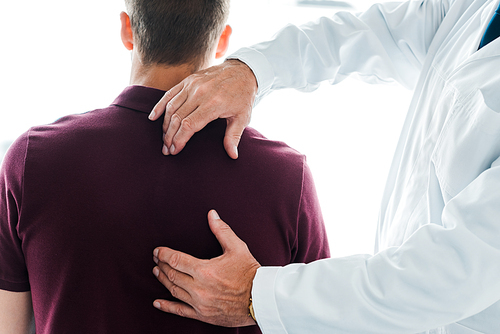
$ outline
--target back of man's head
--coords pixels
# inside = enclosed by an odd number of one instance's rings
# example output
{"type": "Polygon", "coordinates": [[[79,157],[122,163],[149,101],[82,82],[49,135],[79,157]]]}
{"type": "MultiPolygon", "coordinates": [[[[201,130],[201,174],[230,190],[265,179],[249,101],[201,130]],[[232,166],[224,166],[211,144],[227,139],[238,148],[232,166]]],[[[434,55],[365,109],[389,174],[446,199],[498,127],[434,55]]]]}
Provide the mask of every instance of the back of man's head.
{"type": "Polygon", "coordinates": [[[141,62],[146,66],[159,64],[173,66],[190,63],[198,68],[209,56],[225,26],[229,11],[229,0],[125,0],[134,36],[134,42],[141,56],[141,62]]]}

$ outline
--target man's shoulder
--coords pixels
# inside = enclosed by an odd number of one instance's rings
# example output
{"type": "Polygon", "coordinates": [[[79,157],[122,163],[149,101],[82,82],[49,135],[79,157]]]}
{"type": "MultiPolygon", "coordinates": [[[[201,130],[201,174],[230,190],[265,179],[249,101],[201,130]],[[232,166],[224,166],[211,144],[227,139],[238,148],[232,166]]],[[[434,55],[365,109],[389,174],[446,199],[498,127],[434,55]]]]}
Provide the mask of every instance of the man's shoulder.
{"type": "Polygon", "coordinates": [[[254,128],[247,127],[242,134],[238,147],[239,157],[235,160],[230,159],[224,149],[223,142],[227,124],[226,119],[218,119],[208,124],[205,128],[195,134],[187,144],[185,149],[179,156],[187,155],[197,157],[206,161],[214,161],[228,166],[239,165],[243,165],[274,164],[281,163],[284,167],[292,165],[302,165],[305,158],[301,153],[281,141],[271,140],[267,138],[254,128]]]}
{"type": "Polygon", "coordinates": [[[288,180],[294,183],[295,181],[300,182],[302,179],[306,162],[305,156],[295,149],[291,147],[282,141],[271,140],[267,138],[255,129],[248,127],[245,131],[241,139],[239,147],[239,160],[244,164],[252,165],[257,170],[263,173],[275,175],[277,180],[288,180]]]}
{"type": "Polygon", "coordinates": [[[36,135],[38,136],[42,134],[44,138],[60,138],[61,135],[70,134],[74,134],[75,132],[84,131],[95,130],[108,124],[110,115],[105,112],[113,107],[106,107],[108,108],[96,109],[94,110],[76,114],[65,115],[51,123],[33,126],[28,132],[30,137],[36,135]]]}
{"type": "Polygon", "coordinates": [[[244,152],[247,149],[261,155],[267,156],[272,159],[294,161],[303,163],[305,156],[295,149],[291,147],[282,141],[272,140],[267,138],[254,128],[247,127],[241,139],[239,150],[244,152]]]}
{"type": "Polygon", "coordinates": [[[109,142],[114,143],[122,138],[117,138],[117,131],[113,129],[119,121],[118,114],[112,112],[115,107],[111,106],[106,108],[94,110],[78,114],[73,114],[62,117],[52,123],[48,124],[34,126],[27,131],[22,137],[26,141],[25,156],[25,162],[36,162],[37,166],[44,164],[49,165],[59,162],[63,159],[79,154],[85,154],[109,142]]]}
{"type": "MultiPolygon", "coordinates": [[[[114,143],[123,139],[127,133],[133,132],[134,122],[138,117],[137,113],[117,106],[111,105],[110,106],[78,114],[73,114],[62,117],[52,123],[43,125],[34,126],[28,131],[29,149],[30,152],[34,149],[53,147],[59,149],[70,148],[80,144],[84,148],[85,146],[90,147],[92,143],[99,143],[104,146],[107,142],[114,144],[114,143]]],[[[146,117],[143,118],[147,121],[146,117]]]]}

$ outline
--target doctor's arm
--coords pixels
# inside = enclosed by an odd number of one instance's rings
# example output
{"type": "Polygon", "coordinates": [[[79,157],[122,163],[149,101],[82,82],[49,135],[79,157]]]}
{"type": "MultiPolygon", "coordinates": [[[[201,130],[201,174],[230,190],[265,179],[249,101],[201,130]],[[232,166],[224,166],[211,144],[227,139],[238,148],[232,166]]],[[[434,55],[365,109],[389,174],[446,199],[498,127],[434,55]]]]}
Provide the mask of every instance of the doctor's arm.
{"type": "Polygon", "coordinates": [[[272,91],[283,88],[293,88],[303,91],[313,91],[322,81],[339,82],[354,73],[367,82],[398,82],[407,87],[413,87],[417,79],[421,65],[433,38],[450,5],[448,0],[428,0],[374,5],[364,13],[356,15],[342,11],[331,18],[322,18],[316,22],[299,27],[291,25],[284,28],[270,41],[239,50],[222,64],[199,72],[187,78],[169,91],[155,107],[150,117],[155,120],[165,113],[164,125],[166,154],[177,154],[192,135],[216,118],[227,118],[228,124],[224,145],[231,158],[237,158],[237,146],[244,127],[249,123],[252,105],[272,91]]]}
{"type": "Polygon", "coordinates": [[[0,333],[7,334],[12,334],[35,333],[34,328],[34,319],[32,306],[31,293],[29,292],[13,292],[5,290],[0,290],[0,333]]]}

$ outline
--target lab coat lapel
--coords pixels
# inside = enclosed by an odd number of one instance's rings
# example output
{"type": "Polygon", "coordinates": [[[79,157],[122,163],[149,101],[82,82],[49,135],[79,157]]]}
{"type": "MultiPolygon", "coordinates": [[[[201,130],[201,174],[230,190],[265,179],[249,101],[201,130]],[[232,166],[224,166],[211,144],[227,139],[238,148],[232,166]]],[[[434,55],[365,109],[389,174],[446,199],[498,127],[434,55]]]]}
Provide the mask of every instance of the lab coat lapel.
{"type": "Polygon", "coordinates": [[[449,78],[471,63],[479,60],[485,57],[495,56],[500,54],[500,40],[498,39],[479,50],[478,49],[481,39],[492,16],[498,5],[498,0],[484,3],[481,10],[470,10],[471,15],[464,14],[454,25],[447,37],[442,43],[433,60],[433,67],[439,71],[444,78],[449,78]]]}
{"type": "MultiPolygon", "coordinates": [[[[482,23],[480,33],[477,37],[478,39],[477,44],[478,46],[491,20],[495,10],[497,9],[500,1],[496,0],[488,4],[487,9],[483,11],[481,15],[481,19],[482,23]]],[[[500,38],[497,38],[473,54],[475,55],[474,59],[479,59],[484,57],[488,57],[500,55],[500,38]]]]}

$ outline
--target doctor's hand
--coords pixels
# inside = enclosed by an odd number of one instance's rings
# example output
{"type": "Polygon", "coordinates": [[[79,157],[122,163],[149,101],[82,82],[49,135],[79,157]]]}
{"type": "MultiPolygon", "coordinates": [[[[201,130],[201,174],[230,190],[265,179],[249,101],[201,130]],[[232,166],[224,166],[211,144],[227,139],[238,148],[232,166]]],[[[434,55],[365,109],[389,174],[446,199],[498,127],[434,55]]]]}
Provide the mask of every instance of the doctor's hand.
{"type": "Polygon", "coordinates": [[[223,248],[223,255],[209,260],[201,260],[163,246],[154,250],[154,259],[158,266],[154,268],[153,272],[160,282],[170,291],[173,296],[182,302],[178,302],[163,300],[155,300],[154,306],[162,311],[225,327],[236,327],[254,325],[255,321],[249,316],[249,304],[253,280],[260,265],[249,251],[247,245],[235,235],[228,225],[223,222],[214,210],[208,213],[209,226],[223,248]]]}
{"type": "Polygon", "coordinates": [[[221,64],[195,73],[188,77],[168,91],[153,109],[149,117],[152,120],[156,120],[165,112],[163,128],[165,134],[163,152],[165,154],[176,154],[182,150],[194,133],[200,130],[212,121],[218,118],[224,118],[228,121],[223,145],[231,158],[237,159],[238,155],[237,147],[244,129],[249,124],[252,108],[257,91],[257,81],[251,69],[245,64],[237,60],[228,60],[221,64]]]}

